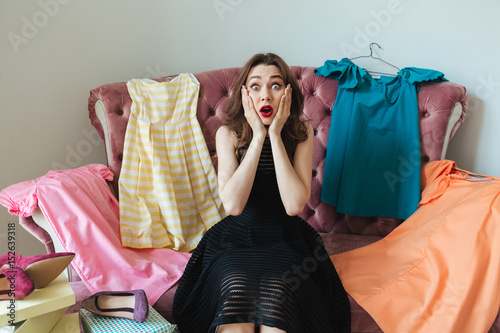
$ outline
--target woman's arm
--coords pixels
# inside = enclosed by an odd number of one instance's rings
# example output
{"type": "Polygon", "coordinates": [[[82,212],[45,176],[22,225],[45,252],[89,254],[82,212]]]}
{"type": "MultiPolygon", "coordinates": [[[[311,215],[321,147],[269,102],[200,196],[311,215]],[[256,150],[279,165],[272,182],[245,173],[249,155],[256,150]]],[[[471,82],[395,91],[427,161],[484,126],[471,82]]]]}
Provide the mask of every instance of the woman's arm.
{"type": "Polygon", "coordinates": [[[225,210],[229,214],[235,216],[241,214],[248,200],[254,180],[264,140],[264,136],[254,136],[243,160],[239,164],[237,155],[236,142],[237,139],[234,133],[226,127],[222,126],[218,130],[216,134],[216,147],[218,158],[218,172],[219,194],[225,210]]]}
{"type": "Polygon", "coordinates": [[[313,141],[314,138],[312,126],[307,122],[308,132],[308,136],[306,140],[298,144],[293,160],[293,166],[290,161],[286,152],[281,136],[276,134],[270,136],[278,185],[282,201],[288,215],[293,216],[298,215],[302,212],[304,207],[309,200],[311,191],[312,167],[313,141]]]}
{"type": "Polygon", "coordinates": [[[308,136],[306,140],[298,144],[294,155],[293,166],[289,159],[281,136],[281,132],[286,121],[290,115],[292,88],[288,85],[281,99],[277,113],[269,129],[269,135],[271,142],[278,185],[282,202],[288,215],[293,216],[300,214],[310,197],[312,172],[312,159],[314,134],[312,126],[306,122],[308,136]]]}
{"type": "Polygon", "coordinates": [[[235,216],[241,214],[248,200],[252,188],[266,133],[266,130],[255,109],[253,101],[246,87],[242,85],[241,89],[242,97],[242,104],[245,116],[252,130],[252,139],[243,160],[239,164],[238,159],[236,146],[237,138],[235,134],[225,126],[219,128],[216,134],[216,146],[218,157],[218,167],[219,195],[227,213],[235,216]]]}

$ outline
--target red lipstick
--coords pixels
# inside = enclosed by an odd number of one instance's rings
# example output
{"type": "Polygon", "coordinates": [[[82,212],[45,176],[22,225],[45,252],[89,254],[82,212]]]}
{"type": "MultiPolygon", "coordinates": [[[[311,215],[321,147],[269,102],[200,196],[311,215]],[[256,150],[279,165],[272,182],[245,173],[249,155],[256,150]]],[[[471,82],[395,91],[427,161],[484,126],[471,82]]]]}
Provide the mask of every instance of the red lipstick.
{"type": "Polygon", "coordinates": [[[271,116],[273,112],[273,108],[269,105],[265,105],[261,107],[260,112],[261,113],[263,117],[269,117],[271,116]]]}

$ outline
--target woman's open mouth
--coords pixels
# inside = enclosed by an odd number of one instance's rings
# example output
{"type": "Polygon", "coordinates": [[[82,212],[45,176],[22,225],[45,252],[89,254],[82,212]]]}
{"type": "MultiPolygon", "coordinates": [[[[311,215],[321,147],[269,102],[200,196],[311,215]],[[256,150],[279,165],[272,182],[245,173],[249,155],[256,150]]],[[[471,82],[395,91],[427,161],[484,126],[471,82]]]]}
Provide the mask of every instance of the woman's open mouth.
{"type": "Polygon", "coordinates": [[[263,117],[269,117],[271,116],[273,112],[273,108],[269,105],[265,105],[261,107],[260,112],[261,113],[263,117]]]}

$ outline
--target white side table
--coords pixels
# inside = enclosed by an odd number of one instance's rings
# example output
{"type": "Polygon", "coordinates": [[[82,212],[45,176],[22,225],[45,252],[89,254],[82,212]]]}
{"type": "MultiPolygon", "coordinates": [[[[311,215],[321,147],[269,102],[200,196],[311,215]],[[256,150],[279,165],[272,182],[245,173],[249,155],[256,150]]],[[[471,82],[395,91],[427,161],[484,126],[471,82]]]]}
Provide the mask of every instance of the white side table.
{"type": "MultiPolygon", "coordinates": [[[[11,318],[11,312],[8,307],[12,304],[9,300],[4,301],[0,301],[0,327],[9,325],[9,321],[13,320],[17,325],[16,333],[51,333],[61,319],[63,319],[58,327],[63,324],[68,327],[73,325],[74,319],[78,320],[78,316],[64,316],[64,314],[71,305],[75,304],[75,295],[63,272],[59,277],[43,288],[37,289],[30,295],[20,300],[15,300],[15,310],[13,313],[16,318],[11,318]]],[[[78,330],[74,332],[79,332],[79,324],[77,321],[76,326],[78,330]]]]}

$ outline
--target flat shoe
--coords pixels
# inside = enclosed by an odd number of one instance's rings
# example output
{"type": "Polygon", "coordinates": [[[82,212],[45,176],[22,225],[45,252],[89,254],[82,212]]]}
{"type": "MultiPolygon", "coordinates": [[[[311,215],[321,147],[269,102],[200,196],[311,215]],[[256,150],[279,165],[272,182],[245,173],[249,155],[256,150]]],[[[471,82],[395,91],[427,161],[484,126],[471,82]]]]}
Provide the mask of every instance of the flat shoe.
{"type": "Polygon", "coordinates": [[[119,292],[107,291],[99,292],[84,300],[83,300],[81,304],[83,308],[93,313],[104,316],[119,317],[134,320],[141,323],[147,319],[149,312],[149,304],[145,293],[142,289],[129,291],[119,292]]]}

